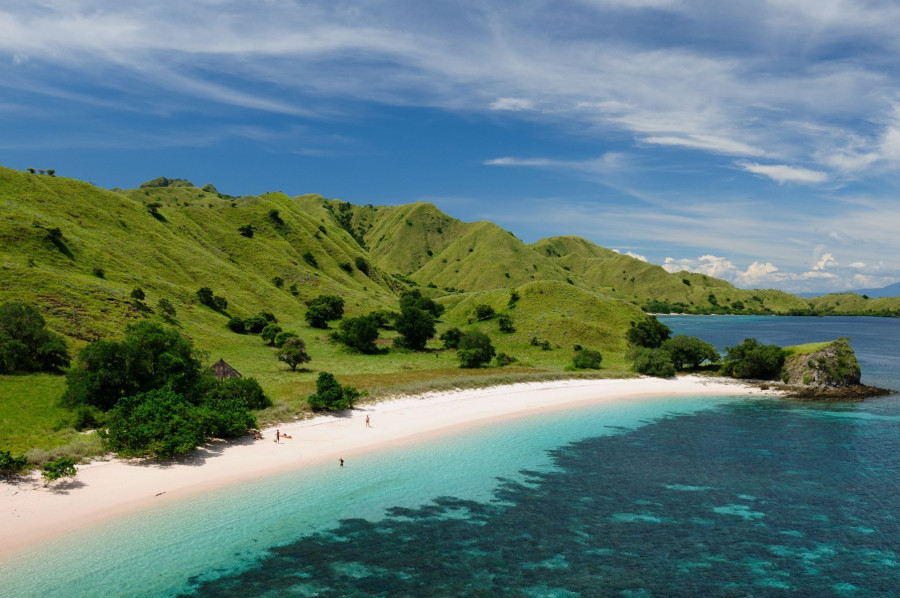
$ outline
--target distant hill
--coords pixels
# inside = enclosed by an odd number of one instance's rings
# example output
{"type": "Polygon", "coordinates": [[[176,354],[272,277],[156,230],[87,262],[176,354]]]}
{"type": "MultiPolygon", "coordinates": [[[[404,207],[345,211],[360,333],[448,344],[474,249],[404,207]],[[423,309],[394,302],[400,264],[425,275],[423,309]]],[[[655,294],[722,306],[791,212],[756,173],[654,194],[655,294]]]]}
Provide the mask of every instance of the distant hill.
{"type": "MultiPolygon", "coordinates": [[[[861,296],[864,295],[870,298],[900,297],[900,281],[880,288],[873,288],[852,290],[847,292],[856,294],[861,296]]],[[[810,298],[821,297],[828,293],[798,293],[799,297],[810,298]]]]}

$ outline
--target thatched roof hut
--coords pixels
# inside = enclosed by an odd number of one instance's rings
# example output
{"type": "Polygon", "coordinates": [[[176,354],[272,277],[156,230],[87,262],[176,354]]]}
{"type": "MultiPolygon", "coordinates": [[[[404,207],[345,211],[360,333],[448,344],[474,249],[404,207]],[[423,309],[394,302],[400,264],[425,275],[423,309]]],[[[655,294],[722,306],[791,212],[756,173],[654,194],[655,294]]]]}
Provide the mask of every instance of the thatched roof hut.
{"type": "Polygon", "coordinates": [[[220,358],[221,359],[210,367],[212,369],[217,379],[221,380],[236,377],[242,377],[242,374],[235,369],[220,358]]]}

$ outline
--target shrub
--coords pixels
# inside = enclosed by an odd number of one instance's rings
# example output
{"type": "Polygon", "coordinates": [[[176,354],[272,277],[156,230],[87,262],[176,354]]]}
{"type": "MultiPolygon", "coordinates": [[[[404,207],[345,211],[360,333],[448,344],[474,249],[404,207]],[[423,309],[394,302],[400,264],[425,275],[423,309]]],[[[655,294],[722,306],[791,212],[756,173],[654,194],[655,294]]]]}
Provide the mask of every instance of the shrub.
{"type": "Polygon", "coordinates": [[[343,315],[344,311],[344,300],[338,296],[334,295],[320,295],[311,300],[307,304],[308,308],[304,317],[311,327],[324,329],[328,327],[328,322],[334,320],[340,319],[343,315]]]}
{"type": "Polygon", "coordinates": [[[279,276],[276,276],[272,278],[272,280],[273,285],[277,288],[283,288],[284,284],[284,282],[283,278],[279,276]]]}
{"type": "Polygon", "coordinates": [[[182,396],[168,389],[159,389],[122,398],[108,414],[106,438],[109,446],[123,456],[154,456],[162,458],[169,458],[192,451],[204,441],[203,423],[198,409],[182,396]]]}
{"type": "Polygon", "coordinates": [[[61,457],[44,465],[42,469],[42,476],[45,480],[45,486],[54,481],[63,477],[74,477],[77,473],[74,460],[70,457],[61,457]]]}
{"type": "Polygon", "coordinates": [[[310,407],[314,410],[320,410],[337,411],[352,408],[355,401],[361,394],[356,388],[349,386],[341,386],[330,372],[320,372],[317,379],[316,388],[316,393],[310,396],[308,400],[310,407]]]}
{"type": "Polygon", "coordinates": [[[483,304],[475,305],[475,315],[476,319],[480,321],[487,320],[493,317],[495,314],[494,310],[491,306],[483,304]]]}
{"type": "Polygon", "coordinates": [[[240,235],[249,238],[253,238],[255,232],[255,228],[251,224],[247,224],[242,226],[237,229],[240,235]]]}
{"type": "Polygon", "coordinates": [[[787,354],[782,348],[776,345],[762,345],[754,338],[747,338],[739,345],[731,347],[726,347],[726,355],[723,362],[722,372],[726,375],[738,378],[761,379],[769,380],[779,378],[787,354]]]}
{"type": "Polygon", "coordinates": [[[249,377],[235,377],[217,381],[210,390],[205,401],[233,400],[238,401],[249,409],[257,410],[272,406],[271,399],[267,396],[256,379],[249,377]]]}
{"type": "Polygon", "coordinates": [[[671,377],[675,375],[675,368],[667,351],[659,348],[638,348],[634,354],[634,358],[633,369],[639,373],[652,376],[666,378],[671,377]]]}
{"type": "Polygon", "coordinates": [[[512,318],[505,314],[503,314],[498,317],[498,324],[500,332],[509,333],[515,332],[515,327],[514,327],[512,318]]]}
{"type": "Polygon", "coordinates": [[[25,470],[27,465],[27,460],[25,456],[14,457],[10,451],[0,451],[0,475],[4,478],[8,478],[18,474],[25,470]]]}
{"type": "Polygon", "coordinates": [[[444,347],[448,349],[454,349],[458,348],[459,342],[463,334],[461,330],[457,328],[450,328],[439,336],[440,340],[443,341],[444,347]]]}
{"type": "Polygon", "coordinates": [[[497,367],[504,367],[512,364],[519,361],[514,357],[502,352],[498,353],[494,359],[494,365],[497,367]]]}
{"type": "Polygon", "coordinates": [[[272,209],[268,212],[267,217],[274,225],[279,226],[283,226],[284,222],[280,216],[279,210],[272,209]]]}
{"type": "Polygon", "coordinates": [[[650,316],[636,323],[632,322],[631,327],[626,334],[626,338],[634,347],[659,348],[663,342],[669,338],[671,334],[671,329],[653,316],[650,316]]]}
{"type": "Polygon", "coordinates": [[[93,275],[97,277],[102,279],[105,278],[105,272],[103,268],[98,266],[93,266],[92,271],[93,275]]]}
{"type": "Polygon", "coordinates": [[[261,337],[264,343],[268,345],[274,345],[276,337],[282,332],[282,327],[276,324],[267,324],[261,331],[261,337]]]}
{"type": "Polygon", "coordinates": [[[353,273],[353,265],[348,262],[341,262],[339,265],[340,268],[346,272],[346,273],[351,274],[353,273]]]}
{"type": "Polygon", "coordinates": [[[400,300],[400,305],[401,311],[405,308],[415,308],[426,311],[432,314],[436,320],[444,313],[445,309],[443,305],[439,304],[432,299],[422,295],[421,291],[416,289],[402,294],[400,300]]]}
{"type": "Polygon", "coordinates": [[[244,325],[247,332],[254,334],[261,333],[264,328],[269,325],[269,321],[261,314],[256,315],[244,319],[244,325]]]}
{"type": "Polygon", "coordinates": [[[357,256],[354,260],[355,265],[357,269],[363,273],[368,276],[370,272],[370,266],[368,262],[361,256],[357,256]]]}
{"type": "Polygon", "coordinates": [[[461,337],[457,354],[460,361],[460,367],[465,368],[478,368],[490,362],[493,358],[495,354],[495,350],[488,336],[480,331],[471,331],[466,333],[461,337]]]}
{"type": "Polygon", "coordinates": [[[296,371],[296,366],[300,364],[309,362],[311,359],[307,353],[304,341],[300,337],[293,336],[285,340],[277,354],[277,358],[290,366],[292,371],[296,371]]]}
{"type": "Polygon", "coordinates": [[[515,291],[511,291],[510,297],[508,301],[508,307],[514,307],[520,298],[519,294],[515,291]]]}
{"type": "Polygon", "coordinates": [[[245,323],[243,319],[238,317],[231,317],[226,324],[226,328],[233,332],[237,334],[242,334],[246,333],[246,327],[245,323]]]}
{"type": "Polygon", "coordinates": [[[200,303],[216,311],[223,312],[227,309],[228,301],[222,297],[214,295],[212,290],[208,287],[202,287],[196,291],[196,295],[200,303]]]}
{"type": "Polygon", "coordinates": [[[670,355],[674,366],[677,370],[696,369],[704,362],[717,363],[720,357],[714,346],[696,337],[679,334],[665,341],[662,346],[670,355]]]}
{"type": "Polygon", "coordinates": [[[299,295],[299,290],[297,284],[291,284],[289,288],[290,293],[295,296],[299,295]]]}
{"type": "Polygon", "coordinates": [[[171,319],[175,318],[177,312],[174,306],[169,299],[163,297],[158,300],[157,307],[160,312],[166,318],[171,319]]]}
{"type": "Polygon", "coordinates": [[[358,317],[345,319],[341,321],[339,326],[340,332],[335,334],[337,340],[362,353],[371,354],[377,352],[377,347],[375,342],[379,336],[379,332],[378,321],[371,316],[362,316],[358,317]]]}
{"type": "Polygon", "coordinates": [[[77,431],[81,431],[99,428],[104,419],[102,411],[93,406],[85,405],[78,405],[74,412],[74,417],[73,426],[77,431]]]}
{"type": "Polygon", "coordinates": [[[69,367],[70,359],[64,338],[46,329],[46,322],[38,310],[23,302],[13,301],[0,305],[0,373],[16,371],[55,371],[69,367]]]}
{"type": "Polygon", "coordinates": [[[302,258],[311,266],[318,269],[318,264],[316,258],[311,252],[307,251],[302,254],[302,258]]]}
{"type": "Polygon", "coordinates": [[[296,333],[288,331],[282,331],[275,335],[273,342],[273,345],[277,348],[282,348],[288,339],[297,337],[296,333]]]}
{"type": "Polygon", "coordinates": [[[588,349],[583,349],[576,352],[573,361],[573,367],[577,369],[600,369],[602,361],[602,355],[599,351],[588,349]]]}
{"type": "Polygon", "coordinates": [[[134,301],[141,302],[145,300],[146,298],[145,292],[140,287],[136,287],[131,291],[130,296],[134,301]]]}
{"type": "Polygon", "coordinates": [[[394,325],[400,336],[394,341],[398,346],[414,350],[423,350],[430,339],[434,337],[436,331],[434,315],[429,311],[412,306],[401,307],[401,312],[394,325]]]}

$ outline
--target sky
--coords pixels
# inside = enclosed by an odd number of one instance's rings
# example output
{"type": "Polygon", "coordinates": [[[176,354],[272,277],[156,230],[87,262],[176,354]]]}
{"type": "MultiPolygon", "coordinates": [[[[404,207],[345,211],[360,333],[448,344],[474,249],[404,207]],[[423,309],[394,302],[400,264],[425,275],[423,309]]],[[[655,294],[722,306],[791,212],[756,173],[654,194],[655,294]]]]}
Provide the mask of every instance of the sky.
{"type": "Polygon", "coordinates": [[[572,234],[674,271],[685,269],[723,278],[742,288],[777,288],[796,293],[881,287],[900,280],[900,60],[900,4],[855,0],[389,0],[304,2],[289,0],[152,0],[28,0],[0,2],[0,165],[46,169],[108,188],[132,188],[159,175],[215,185],[223,193],[240,195],[279,190],[293,196],[312,192],[358,204],[394,205],[425,200],[463,221],[492,220],[528,243],[550,236],[572,234]]]}

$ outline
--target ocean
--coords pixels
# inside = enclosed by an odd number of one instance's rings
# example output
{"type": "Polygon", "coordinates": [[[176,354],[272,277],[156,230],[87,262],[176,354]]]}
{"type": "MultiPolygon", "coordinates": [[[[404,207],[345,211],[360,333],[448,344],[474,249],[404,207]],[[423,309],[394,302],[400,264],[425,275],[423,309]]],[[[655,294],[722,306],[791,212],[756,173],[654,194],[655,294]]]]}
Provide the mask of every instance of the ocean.
{"type": "MultiPolygon", "coordinates": [[[[900,575],[900,395],[854,403],[813,404],[773,398],[707,397],[642,399],[495,423],[421,443],[356,457],[342,469],[329,465],[281,474],[240,487],[222,489],[98,525],[6,560],[0,569],[0,596],[532,596],[894,596],[900,575]]],[[[722,349],[751,336],[784,346],[848,336],[862,364],[864,383],[900,389],[900,319],[673,316],[660,318],[676,332],[697,335],[722,349]]]]}

